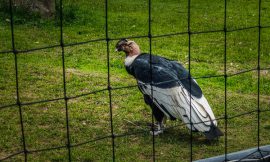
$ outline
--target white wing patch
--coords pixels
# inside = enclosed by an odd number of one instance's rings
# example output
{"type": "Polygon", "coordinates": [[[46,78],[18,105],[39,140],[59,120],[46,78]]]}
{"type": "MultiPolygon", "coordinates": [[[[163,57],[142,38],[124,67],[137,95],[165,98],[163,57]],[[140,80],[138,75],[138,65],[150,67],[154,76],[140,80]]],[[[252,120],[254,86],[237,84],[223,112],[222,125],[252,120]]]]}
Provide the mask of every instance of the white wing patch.
{"type": "MultiPolygon", "coordinates": [[[[197,130],[201,132],[206,132],[210,130],[210,126],[214,125],[217,126],[217,122],[213,113],[207,101],[203,95],[201,98],[197,98],[191,95],[191,99],[189,92],[180,84],[179,86],[170,88],[159,88],[155,86],[152,86],[153,92],[153,102],[167,117],[172,116],[178,119],[180,119],[186,124],[189,129],[191,129],[190,121],[193,123],[192,130],[197,130]],[[191,100],[191,105],[190,103],[191,100]]],[[[149,84],[145,84],[139,81],[138,82],[139,86],[143,93],[151,97],[151,87],[149,84]]]]}

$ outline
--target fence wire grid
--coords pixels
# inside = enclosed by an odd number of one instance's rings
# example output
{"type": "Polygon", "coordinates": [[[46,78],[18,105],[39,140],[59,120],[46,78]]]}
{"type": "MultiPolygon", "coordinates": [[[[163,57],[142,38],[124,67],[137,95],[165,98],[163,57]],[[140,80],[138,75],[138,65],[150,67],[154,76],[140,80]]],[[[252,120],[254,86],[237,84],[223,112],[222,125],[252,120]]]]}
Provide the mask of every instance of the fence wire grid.
{"type": "MultiPolygon", "coordinates": [[[[0,51],[0,54],[8,54],[13,53],[15,57],[14,56],[16,83],[16,98],[17,102],[7,105],[0,106],[0,111],[8,108],[17,107],[19,112],[22,143],[23,150],[2,158],[0,161],[8,160],[17,155],[24,155],[24,160],[28,162],[28,155],[33,153],[51,151],[51,150],[68,149],[68,161],[72,161],[71,148],[81,146],[93,142],[100,141],[106,139],[111,139],[112,155],[112,161],[116,161],[115,148],[115,139],[117,138],[144,133],[150,130],[144,130],[132,133],[115,134],[113,121],[112,98],[112,90],[134,88],[138,86],[136,85],[119,87],[112,87],[110,77],[110,41],[118,40],[123,38],[110,38],[108,32],[108,0],[104,0],[105,6],[105,38],[102,38],[75,43],[65,44],[63,36],[63,2],[60,0],[59,15],[60,13],[60,29],[59,34],[60,42],[56,45],[34,48],[23,50],[17,50],[15,45],[14,28],[13,1],[9,0],[10,22],[10,30],[11,34],[12,50],[0,51]],[[30,102],[21,102],[20,99],[18,72],[18,63],[17,54],[24,54],[45,49],[57,48],[60,47],[62,56],[63,90],[64,93],[62,97],[53,99],[30,102]],[[67,96],[66,77],[65,52],[65,48],[71,46],[75,46],[83,44],[93,43],[94,42],[106,42],[107,72],[107,88],[77,95],[71,96],[67,96]],[[31,150],[27,149],[24,125],[23,112],[22,106],[27,106],[42,103],[54,102],[55,101],[64,101],[65,105],[66,145],[35,150],[31,150]],[[109,96],[110,124],[110,135],[100,137],[76,144],[71,144],[70,136],[69,109],[68,101],[97,93],[107,91],[109,96]]],[[[152,35],[152,23],[151,8],[152,4],[151,0],[148,0],[148,35],[130,36],[124,37],[127,38],[144,38],[149,40],[149,47],[150,55],[152,55],[152,39],[157,38],[174,36],[179,35],[188,35],[188,65],[189,73],[190,75],[191,63],[191,36],[194,35],[208,33],[215,33],[219,32],[224,34],[224,75],[213,75],[198,77],[193,79],[215,78],[217,77],[224,78],[224,101],[225,105],[224,112],[224,116],[216,119],[217,120],[224,120],[225,124],[224,135],[225,142],[224,153],[225,156],[224,161],[231,161],[227,158],[228,152],[228,138],[228,120],[241,117],[250,114],[257,114],[257,148],[256,152],[261,154],[260,160],[266,161],[263,156],[264,150],[260,150],[260,134],[261,114],[265,112],[270,112],[270,110],[260,110],[260,75],[262,70],[270,70],[270,68],[260,68],[261,52],[261,30],[264,28],[270,28],[270,26],[261,26],[261,13],[262,7],[261,0],[258,0],[258,24],[254,26],[229,30],[227,28],[227,0],[224,0],[224,27],[222,30],[200,31],[195,32],[191,31],[190,24],[191,18],[190,14],[191,8],[191,0],[187,0],[188,8],[188,28],[186,32],[171,33],[159,35],[152,35]],[[250,29],[258,29],[258,48],[257,67],[251,69],[247,69],[233,74],[228,74],[227,65],[227,33],[246,30],[250,29]],[[227,78],[253,71],[257,71],[257,110],[250,111],[232,116],[228,116],[227,107],[227,78]]],[[[193,132],[190,130],[190,161],[193,161],[193,132]]],[[[156,156],[155,135],[152,138],[152,160],[156,162],[156,156]]],[[[186,125],[183,123],[166,129],[186,125]]],[[[251,154],[246,157],[238,160],[240,161],[245,160],[251,154]]],[[[152,124],[154,123],[153,112],[152,114],[152,124]]],[[[188,80],[192,78],[184,78],[188,80]]],[[[190,122],[190,124],[198,124],[194,123],[190,122]]],[[[150,74],[152,77],[152,72],[150,74]]]]}

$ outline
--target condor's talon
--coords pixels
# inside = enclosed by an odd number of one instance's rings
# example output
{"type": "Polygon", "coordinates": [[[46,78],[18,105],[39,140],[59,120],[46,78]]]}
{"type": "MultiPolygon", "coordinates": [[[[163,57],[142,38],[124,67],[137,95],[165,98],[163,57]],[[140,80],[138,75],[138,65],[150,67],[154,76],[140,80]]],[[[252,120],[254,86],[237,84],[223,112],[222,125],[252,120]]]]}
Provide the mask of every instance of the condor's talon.
{"type": "Polygon", "coordinates": [[[163,133],[164,132],[164,128],[165,128],[163,124],[164,123],[160,123],[159,122],[155,123],[152,127],[152,131],[151,129],[150,134],[156,136],[163,133]]]}

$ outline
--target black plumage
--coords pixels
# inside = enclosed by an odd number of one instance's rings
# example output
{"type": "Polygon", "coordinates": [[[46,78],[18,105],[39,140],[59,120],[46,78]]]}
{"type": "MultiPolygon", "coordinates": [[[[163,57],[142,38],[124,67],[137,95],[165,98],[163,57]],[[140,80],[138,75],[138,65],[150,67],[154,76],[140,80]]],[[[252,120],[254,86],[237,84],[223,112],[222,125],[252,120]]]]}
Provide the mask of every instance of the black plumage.
{"type": "Polygon", "coordinates": [[[171,88],[179,85],[178,81],[179,82],[190,92],[191,91],[192,96],[198,97],[198,98],[202,96],[202,91],[201,89],[196,82],[192,79],[191,82],[191,87],[190,89],[189,73],[182,65],[175,61],[172,61],[162,57],[154,55],[151,55],[151,58],[152,64],[150,67],[150,54],[142,53],[136,58],[130,66],[126,66],[126,69],[129,74],[133,75],[136,79],[141,81],[146,84],[150,84],[152,78],[152,84],[160,88],[171,88]],[[150,74],[152,73],[152,77],[150,74]],[[151,70],[152,67],[152,71],[151,70]]]}

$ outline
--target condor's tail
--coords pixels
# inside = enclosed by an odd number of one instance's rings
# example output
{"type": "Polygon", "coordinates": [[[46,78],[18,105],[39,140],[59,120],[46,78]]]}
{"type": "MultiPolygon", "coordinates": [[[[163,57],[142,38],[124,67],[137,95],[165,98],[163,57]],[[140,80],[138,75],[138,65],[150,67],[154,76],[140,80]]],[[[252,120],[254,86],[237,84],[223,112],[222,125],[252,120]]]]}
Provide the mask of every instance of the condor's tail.
{"type": "Polygon", "coordinates": [[[212,140],[224,135],[222,131],[217,127],[213,125],[209,131],[205,132],[204,133],[204,134],[208,140],[212,140]]]}

